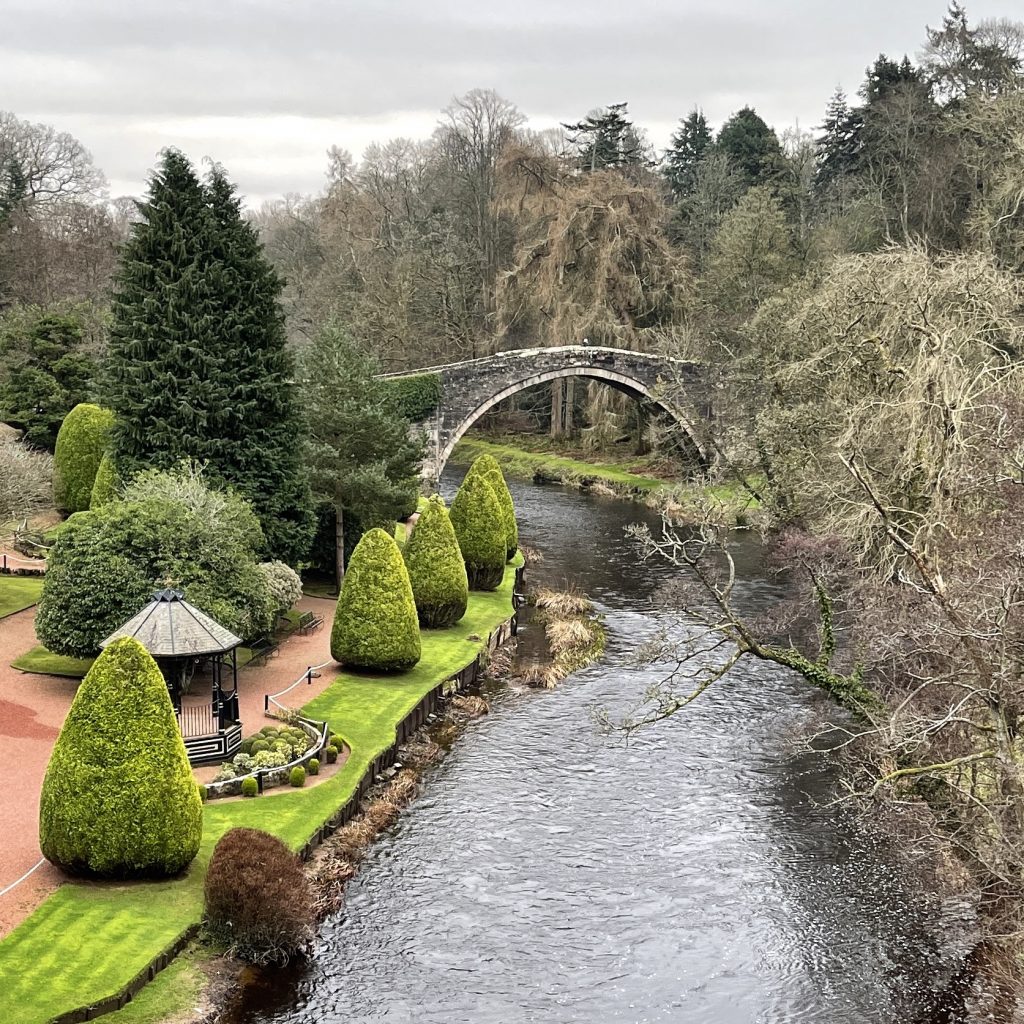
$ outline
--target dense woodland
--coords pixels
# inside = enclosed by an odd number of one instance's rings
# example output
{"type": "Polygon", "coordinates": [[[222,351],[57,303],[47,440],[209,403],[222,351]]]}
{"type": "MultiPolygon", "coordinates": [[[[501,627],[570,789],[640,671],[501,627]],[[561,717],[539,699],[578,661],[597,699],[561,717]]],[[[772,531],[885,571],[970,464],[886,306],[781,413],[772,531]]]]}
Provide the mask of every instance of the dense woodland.
{"type": "MultiPolygon", "coordinates": [[[[827,98],[817,131],[775,130],[747,106],[716,127],[697,108],[684,112],[666,152],[655,152],[622,101],[537,133],[513,103],[485,89],[454,99],[428,140],[393,139],[370,147],[359,160],[333,148],[322,194],[285,197],[250,213],[247,223],[222,171],[201,184],[181,157],[165,155],[156,183],[173,171],[223,229],[220,243],[255,267],[257,234],[270,265],[246,278],[269,305],[271,359],[298,360],[300,390],[280,412],[296,445],[271,437],[281,451],[306,451],[308,477],[329,526],[353,515],[368,525],[408,500],[407,481],[416,456],[353,396],[352,380],[371,391],[374,370],[424,366],[519,347],[581,342],[662,352],[702,362],[717,394],[711,417],[692,410],[712,480],[733,482],[756,498],[772,556],[793,594],[770,621],[747,622],[735,610],[727,550],[713,503],[695,531],[646,543],[689,567],[677,597],[688,623],[664,642],[680,669],[629,726],[675,712],[706,685],[728,685],[728,667],[749,656],[787,664],[830,692],[851,714],[840,743],[850,755],[849,798],[868,813],[886,817],[933,883],[971,891],[999,937],[1010,943],[1020,932],[1024,874],[1024,684],[1024,555],[1019,526],[1024,510],[1024,23],[971,20],[955,2],[913,56],[879,54],[856,92],[827,98]],[[721,655],[719,668],[706,670],[708,649],[721,655]]],[[[117,408],[117,353],[141,341],[124,327],[131,261],[118,260],[123,244],[138,264],[157,207],[110,199],[84,145],[59,130],[3,114],[0,123],[0,416],[37,449],[52,450],[63,415],[84,399],[117,408]]],[[[594,429],[632,415],[601,387],[579,387],[527,408],[541,428],[594,429]]],[[[274,487],[251,495],[259,512],[288,488],[290,506],[267,511],[283,524],[274,555],[299,562],[312,499],[282,454],[274,487]]],[[[42,491],[23,446],[6,444],[0,474],[27,481],[7,503],[42,491]]],[[[222,384],[228,397],[259,391],[259,380],[245,375],[222,384]]],[[[168,450],[168,455],[211,458],[219,453],[168,450]]],[[[281,361],[259,372],[286,375],[281,361]]]]}

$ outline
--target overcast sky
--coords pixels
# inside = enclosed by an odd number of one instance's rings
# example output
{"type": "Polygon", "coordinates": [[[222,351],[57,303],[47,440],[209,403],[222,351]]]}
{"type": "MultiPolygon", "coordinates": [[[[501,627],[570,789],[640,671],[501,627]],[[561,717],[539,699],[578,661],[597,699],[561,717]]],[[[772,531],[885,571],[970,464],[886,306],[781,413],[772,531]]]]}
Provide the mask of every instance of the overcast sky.
{"type": "MultiPolygon", "coordinates": [[[[747,103],[779,130],[793,124],[815,127],[836,84],[854,94],[869,63],[881,50],[895,57],[918,52],[928,24],[940,23],[946,0],[591,0],[587,3],[523,0],[494,5],[478,0],[245,0],[1,0],[0,108],[72,132],[89,148],[110,182],[112,195],[139,193],[161,147],[176,145],[198,160],[209,155],[224,164],[251,204],[289,192],[316,192],[323,184],[326,148],[335,143],[358,156],[369,142],[399,135],[426,137],[451,97],[475,87],[493,88],[524,110],[535,128],[579,118],[594,107],[628,99],[633,117],[661,148],[678,119],[697,103],[715,125],[747,103]]],[[[1024,17],[1022,0],[967,0],[971,21],[992,16],[1024,17]]]]}

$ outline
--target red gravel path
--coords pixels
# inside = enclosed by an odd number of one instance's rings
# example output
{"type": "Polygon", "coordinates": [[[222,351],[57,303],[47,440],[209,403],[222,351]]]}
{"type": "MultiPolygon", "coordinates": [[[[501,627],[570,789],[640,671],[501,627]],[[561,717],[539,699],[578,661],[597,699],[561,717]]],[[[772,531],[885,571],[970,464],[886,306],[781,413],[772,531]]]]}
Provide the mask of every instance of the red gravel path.
{"type": "MultiPolygon", "coordinates": [[[[0,801],[0,891],[15,881],[41,859],[38,843],[38,808],[41,785],[52,747],[77,689],[77,680],[23,673],[10,667],[10,662],[36,645],[33,608],[0,620],[0,777],[4,780],[0,801]]],[[[312,610],[324,617],[324,628],[310,635],[290,637],[266,666],[242,668],[239,673],[240,708],[244,734],[257,731],[264,722],[263,696],[288,686],[308,667],[329,660],[329,640],[335,602],[305,596],[298,604],[299,611],[312,610]]],[[[30,877],[0,899],[0,937],[7,934],[62,882],[63,875],[46,861],[30,877]]],[[[335,674],[328,668],[311,685],[301,684],[282,701],[296,708],[327,688],[335,674]]]]}

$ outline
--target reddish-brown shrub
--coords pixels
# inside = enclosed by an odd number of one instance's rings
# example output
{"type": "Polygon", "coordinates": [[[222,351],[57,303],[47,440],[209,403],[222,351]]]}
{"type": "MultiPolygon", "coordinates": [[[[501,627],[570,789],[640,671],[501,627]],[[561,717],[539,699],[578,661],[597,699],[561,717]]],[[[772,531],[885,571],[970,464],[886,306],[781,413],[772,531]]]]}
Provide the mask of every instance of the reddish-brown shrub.
{"type": "Polygon", "coordinates": [[[299,858],[274,836],[256,829],[234,828],[222,837],[213,851],[205,882],[205,926],[212,938],[226,946],[231,954],[257,964],[283,963],[303,949],[312,937],[313,919],[312,897],[299,858]]]}

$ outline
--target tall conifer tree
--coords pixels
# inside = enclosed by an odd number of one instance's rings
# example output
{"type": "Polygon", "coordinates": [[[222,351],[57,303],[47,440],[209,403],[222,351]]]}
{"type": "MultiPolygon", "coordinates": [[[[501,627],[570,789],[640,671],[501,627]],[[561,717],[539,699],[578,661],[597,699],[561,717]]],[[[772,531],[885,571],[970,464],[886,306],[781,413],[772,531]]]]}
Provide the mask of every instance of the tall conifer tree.
{"type": "Polygon", "coordinates": [[[122,476],[148,466],[167,469],[186,457],[206,462],[211,477],[231,485],[251,500],[262,521],[270,555],[294,563],[307,552],[312,530],[310,499],[301,471],[301,428],[279,299],[282,283],[263,255],[255,230],[241,218],[240,204],[222,170],[214,170],[205,188],[182,153],[166,151],[123,253],[114,299],[105,400],[117,415],[112,444],[122,476]]]}
{"type": "Polygon", "coordinates": [[[695,107],[686,118],[681,121],[666,151],[662,171],[672,190],[674,196],[677,200],[689,196],[694,190],[697,178],[697,171],[701,160],[713,143],[712,133],[702,111],[695,107]]]}

